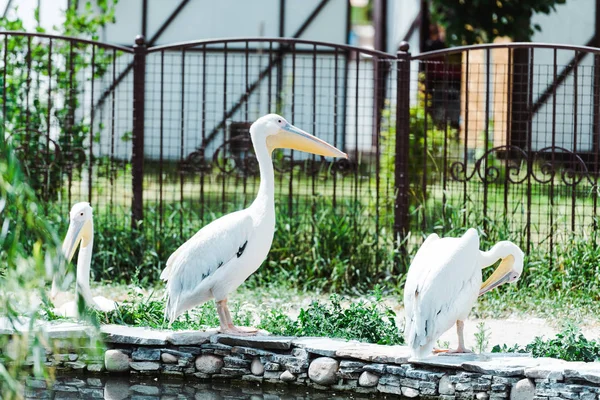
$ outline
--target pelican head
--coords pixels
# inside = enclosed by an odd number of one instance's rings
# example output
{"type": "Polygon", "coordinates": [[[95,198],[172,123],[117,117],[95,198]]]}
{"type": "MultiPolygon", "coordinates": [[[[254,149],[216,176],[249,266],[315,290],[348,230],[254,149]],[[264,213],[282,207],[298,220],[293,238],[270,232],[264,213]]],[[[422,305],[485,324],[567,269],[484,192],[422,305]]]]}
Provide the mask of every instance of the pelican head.
{"type": "Polygon", "coordinates": [[[524,254],[517,246],[510,242],[506,241],[502,241],[495,245],[499,253],[503,252],[507,255],[501,259],[501,263],[488,279],[481,285],[479,296],[505,283],[515,283],[520,277],[523,270],[524,254]]]}
{"type": "MultiPolygon", "coordinates": [[[[73,257],[78,246],[81,242],[82,247],[87,247],[93,236],[93,211],[89,203],[85,202],[81,202],[74,205],[70,212],[70,222],[68,230],[62,246],[62,252],[69,263],[73,257]]],[[[51,299],[55,299],[59,291],[57,281],[56,275],[53,280],[51,292],[51,299]]]]}
{"type": "Polygon", "coordinates": [[[339,150],[333,146],[322,140],[292,125],[282,117],[276,114],[269,114],[260,118],[252,124],[250,131],[253,141],[262,140],[266,141],[267,147],[271,153],[275,148],[285,148],[298,150],[324,156],[339,157],[348,158],[346,153],[339,150]]]}

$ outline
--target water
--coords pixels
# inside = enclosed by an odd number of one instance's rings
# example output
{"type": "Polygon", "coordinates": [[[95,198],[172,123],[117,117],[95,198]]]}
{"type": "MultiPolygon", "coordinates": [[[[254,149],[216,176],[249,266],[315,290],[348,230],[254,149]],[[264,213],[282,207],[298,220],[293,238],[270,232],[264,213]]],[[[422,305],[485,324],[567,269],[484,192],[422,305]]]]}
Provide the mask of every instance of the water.
{"type": "Polygon", "coordinates": [[[120,377],[99,375],[90,377],[86,376],[70,375],[58,377],[52,387],[46,388],[45,381],[32,379],[28,381],[25,395],[26,399],[99,399],[122,400],[126,399],[139,400],[174,400],[185,399],[204,400],[237,399],[268,400],[291,399],[295,400],[314,399],[335,399],[344,400],[349,399],[390,398],[390,396],[373,397],[373,395],[363,394],[316,391],[306,387],[291,385],[291,386],[240,382],[217,381],[205,382],[186,380],[166,380],[157,378],[125,376],[120,377]]]}

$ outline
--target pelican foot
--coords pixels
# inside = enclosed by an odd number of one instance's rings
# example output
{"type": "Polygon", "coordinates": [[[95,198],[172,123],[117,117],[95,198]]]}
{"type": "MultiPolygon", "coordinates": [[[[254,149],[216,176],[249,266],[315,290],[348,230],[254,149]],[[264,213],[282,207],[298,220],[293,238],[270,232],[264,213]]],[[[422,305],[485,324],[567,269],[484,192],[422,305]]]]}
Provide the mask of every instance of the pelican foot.
{"type": "Polygon", "coordinates": [[[434,348],[432,352],[435,354],[444,353],[450,352],[449,351],[449,349],[444,349],[434,348]]]}
{"type": "Polygon", "coordinates": [[[459,354],[472,353],[474,352],[466,348],[460,346],[456,349],[447,351],[447,354],[459,354]]]}
{"type": "Polygon", "coordinates": [[[259,331],[255,328],[251,327],[237,327],[233,325],[225,329],[220,329],[221,333],[242,336],[252,336],[256,335],[259,331]]]}

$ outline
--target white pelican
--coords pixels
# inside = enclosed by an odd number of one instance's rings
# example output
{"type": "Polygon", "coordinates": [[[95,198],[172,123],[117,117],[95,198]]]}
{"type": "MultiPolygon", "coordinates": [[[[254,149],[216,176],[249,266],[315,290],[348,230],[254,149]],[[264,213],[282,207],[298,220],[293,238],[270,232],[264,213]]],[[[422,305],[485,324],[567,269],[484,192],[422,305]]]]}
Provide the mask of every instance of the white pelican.
{"type": "Polygon", "coordinates": [[[497,242],[488,252],[479,251],[479,237],[477,231],[471,228],[461,238],[439,238],[437,234],[431,234],[422,245],[415,256],[409,269],[404,290],[405,324],[405,336],[414,358],[430,355],[438,338],[456,323],[458,336],[458,349],[449,351],[453,353],[471,352],[464,347],[463,326],[478,296],[504,283],[512,283],[519,279],[523,269],[524,254],[518,246],[508,241],[497,242]],[[493,264],[500,259],[502,260],[498,267],[482,286],[482,269],[493,264]]]}
{"type": "MultiPolygon", "coordinates": [[[[78,255],[76,277],[76,300],[68,302],[56,309],[58,313],[65,316],[77,316],[77,298],[80,293],[88,307],[107,312],[115,309],[116,305],[114,301],[101,296],[93,297],[91,292],[89,283],[90,277],[90,271],[94,237],[93,220],[93,211],[88,202],[81,202],[74,205],[70,212],[70,224],[65,238],[63,242],[62,251],[68,262],[70,262],[79,244],[81,243],[81,247],[78,255]]],[[[58,276],[54,275],[52,284],[51,295],[52,300],[56,299],[59,292],[58,276]]]]}
{"type": "Polygon", "coordinates": [[[348,158],[346,154],[325,142],[292,125],[279,115],[271,114],[258,118],[249,129],[260,171],[260,184],[257,197],[248,208],[224,216],[208,224],[182,245],[170,256],[160,278],[167,281],[165,316],[171,323],[183,312],[212,298],[215,298],[220,324],[220,331],[226,333],[248,334],[255,333],[255,329],[245,330],[234,326],[227,304],[228,294],[236,289],[262,264],[271,247],[275,226],[274,191],[274,173],[271,154],[275,148],[290,148],[324,156],[341,157],[348,158]]]}

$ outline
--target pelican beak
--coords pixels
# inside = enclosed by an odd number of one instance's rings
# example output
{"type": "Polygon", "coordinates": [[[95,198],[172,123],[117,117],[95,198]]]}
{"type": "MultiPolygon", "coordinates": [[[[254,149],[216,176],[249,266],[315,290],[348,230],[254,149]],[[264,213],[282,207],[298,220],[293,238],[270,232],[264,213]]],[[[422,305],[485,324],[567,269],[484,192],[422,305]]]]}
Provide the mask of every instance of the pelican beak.
{"type": "Polygon", "coordinates": [[[71,220],[66,236],[63,242],[62,249],[64,255],[69,263],[73,257],[78,245],[82,239],[83,229],[86,221],[75,221],[71,220]]]}
{"type": "Polygon", "coordinates": [[[512,272],[515,259],[513,255],[509,255],[503,259],[498,267],[486,281],[482,285],[480,289],[479,296],[501,285],[510,281],[510,277],[512,272]]]}
{"type": "Polygon", "coordinates": [[[277,135],[269,136],[267,139],[267,144],[272,151],[275,148],[288,148],[324,156],[339,157],[348,158],[347,154],[324,141],[288,123],[277,135]]]}

